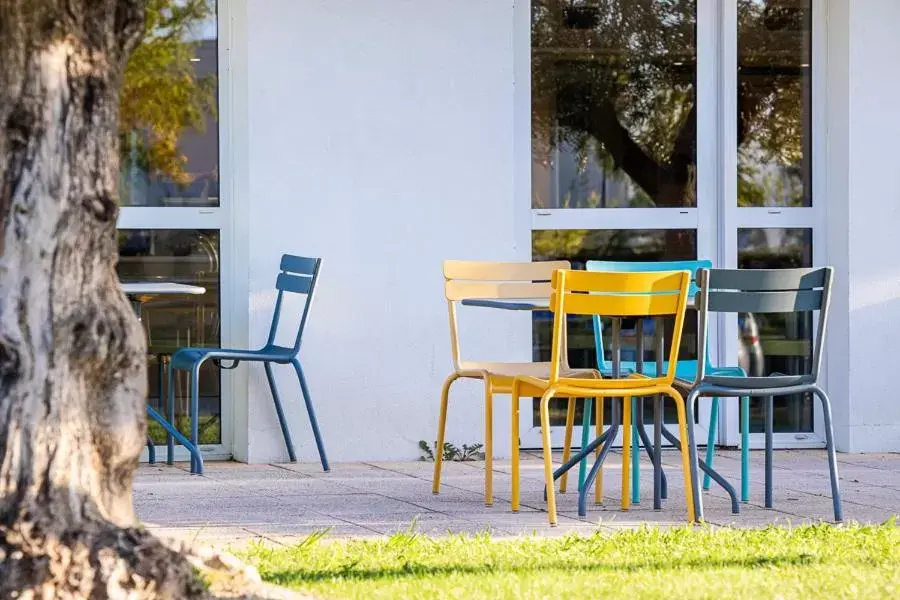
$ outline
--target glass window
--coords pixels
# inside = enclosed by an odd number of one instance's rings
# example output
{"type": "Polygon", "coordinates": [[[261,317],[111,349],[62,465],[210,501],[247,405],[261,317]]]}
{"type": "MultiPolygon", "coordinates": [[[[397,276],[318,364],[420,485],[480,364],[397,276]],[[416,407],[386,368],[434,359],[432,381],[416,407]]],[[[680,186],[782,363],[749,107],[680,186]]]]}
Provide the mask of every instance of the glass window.
{"type": "MultiPolygon", "coordinates": [[[[533,232],[533,260],[571,260],[574,268],[583,269],[587,260],[654,261],[677,260],[692,260],[696,258],[696,230],[543,230],[533,232]]],[[[579,368],[597,368],[592,320],[590,317],[571,316],[568,322],[569,365],[579,368]]],[[[533,316],[533,357],[534,361],[549,362],[551,353],[552,315],[548,312],[536,312],[533,316]]],[[[696,360],[697,355],[697,323],[695,311],[689,311],[686,317],[679,358],[696,360]]],[[[621,360],[634,361],[637,335],[635,320],[623,320],[621,360]]],[[[551,400],[551,425],[565,426],[567,400],[551,400]]],[[[644,326],[645,361],[656,361],[653,339],[653,323],[650,319],[644,326]]],[[[610,323],[604,319],[604,349],[607,361],[612,361],[610,323]]],[[[666,402],[665,422],[677,422],[674,404],[666,402]]],[[[665,319],[663,325],[664,339],[670,339],[674,324],[673,319],[665,319]]],[[[533,405],[534,426],[540,425],[539,402],[536,398],[533,405]]],[[[644,408],[647,422],[652,422],[652,404],[646,401],[644,408]]],[[[611,404],[607,401],[604,417],[609,424],[611,416],[611,404]]],[[[579,400],[575,423],[581,423],[582,407],[579,400]]]]}
{"type": "Polygon", "coordinates": [[[696,104],[696,1],[607,0],[601,3],[582,0],[534,0],[532,4],[532,104],[533,208],[681,207],[696,206],[695,190],[697,109],[696,104]]]}
{"type": "MultiPolygon", "coordinates": [[[[160,295],[147,299],[141,306],[142,320],[148,340],[148,394],[150,404],[165,415],[165,379],[159,368],[168,366],[168,360],[178,348],[189,346],[219,347],[220,341],[220,303],[219,232],[214,230],[119,230],[119,259],[117,270],[120,280],[127,283],[160,282],[182,283],[205,288],[204,295],[160,295]]],[[[213,363],[205,363],[200,372],[200,441],[204,444],[221,443],[221,401],[219,372],[213,363]]],[[[175,379],[176,423],[181,432],[189,435],[189,393],[187,377],[180,371],[175,379]]],[[[159,444],[165,444],[165,433],[152,419],[149,423],[151,437],[159,444]]]]}
{"type": "Polygon", "coordinates": [[[811,173],[811,108],[812,0],[781,0],[777,2],[757,0],[738,0],[738,74],[737,78],[738,206],[774,206],[795,207],[812,206],[811,173]]]}
{"type": "MultiPolygon", "coordinates": [[[[762,376],[773,373],[802,374],[811,372],[814,317],[812,312],[790,314],[739,314],[741,341],[739,363],[751,376],[762,376]]],[[[738,268],[796,268],[812,266],[812,230],[805,228],[783,229],[779,228],[738,229],[738,268]]],[[[813,399],[808,393],[774,398],[774,432],[813,432],[813,399]]],[[[750,432],[764,432],[763,399],[751,398],[750,432]]]]}
{"type": "Polygon", "coordinates": [[[120,204],[124,206],[219,206],[219,146],[217,109],[218,63],[217,1],[213,0],[175,0],[153,3],[148,9],[147,34],[132,56],[126,70],[120,115],[120,144],[121,164],[119,188],[120,204]]]}

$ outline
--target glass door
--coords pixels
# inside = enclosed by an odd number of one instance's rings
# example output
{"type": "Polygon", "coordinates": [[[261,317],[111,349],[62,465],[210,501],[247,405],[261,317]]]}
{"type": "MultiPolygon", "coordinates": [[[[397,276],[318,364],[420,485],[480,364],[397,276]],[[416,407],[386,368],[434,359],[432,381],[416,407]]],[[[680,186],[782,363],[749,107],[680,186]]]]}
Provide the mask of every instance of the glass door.
{"type": "MultiPolygon", "coordinates": [[[[819,0],[793,0],[784,3],[759,0],[727,0],[722,2],[723,56],[722,83],[723,125],[723,242],[720,257],[728,268],[776,268],[809,267],[823,264],[817,234],[821,229],[822,212],[816,198],[817,180],[817,127],[820,72],[824,62],[816,59],[822,45],[816,33],[824,31],[824,3],[819,0]]],[[[777,373],[798,374],[810,371],[813,340],[813,314],[790,315],[742,314],[721,323],[724,342],[721,358],[727,365],[739,361],[751,375],[777,373]]],[[[774,398],[775,445],[782,447],[824,446],[819,413],[810,394],[774,398]]],[[[763,448],[764,418],[762,399],[751,401],[751,445],[763,448]]],[[[738,404],[732,402],[726,407],[724,437],[727,444],[739,444],[738,404]]]]}
{"type": "MultiPolygon", "coordinates": [[[[228,42],[219,34],[224,2],[205,0],[186,3],[165,3],[148,11],[148,35],[135,51],[126,73],[120,117],[121,156],[118,276],[125,282],[167,281],[204,287],[203,296],[159,296],[144,303],[141,314],[148,341],[148,401],[165,415],[165,369],[172,354],[182,346],[219,346],[228,333],[228,305],[220,291],[228,282],[222,263],[227,258],[228,222],[228,194],[221,178],[220,148],[228,142],[220,136],[220,122],[228,117],[221,74],[228,42]]],[[[203,452],[211,457],[228,457],[231,453],[228,390],[218,369],[212,363],[204,365],[200,374],[200,441],[203,452]]],[[[187,436],[189,431],[187,378],[175,378],[176,424],[187,436]]],[[[165,434],[152,420],[149,433],[159,447],[157,456],[164,456],[165,434]]]]}
{"type": "MultiPolygon", "coordinates": [[[[716,171],[705,166],[716,134],[716,37],[715,0],[686,0],[671,2],[648,2],[641,0],[608,0],[601,3],[576,0],[532,0],[531,5],[531,174],[532,256],[534,260],[567,259],[582,269],[586,260],[656,261],[713,258],[716,246],[716,171]]],[[[574,367],[596,367],[594,333],[590,319],[571,319],[569,326],[570,364],[574,367]]],[[[551,318],[547,312],[533,315],[533,360],[549,361],[551,318]]],[[[521,447],[540,447],[538,400],[534,400],[532,411],[521,411],[521,447]]],[[[680,354],[683,359],[697,359],[697,315],[690,313],[685,326],[680,354]]],[[[562,446],[567,401],[552,402],[553,444],[562,446]]],[[[699,439],[707,438],[708,404],[703,402],[696,426],[699,439]]],[[[651,336],[647,335],[645,360],[655,361],[651,336]]],[[[665,421],[675,423],[674,404],[666,403],[665,421]]],[[[645,403],[646,422],[653,423],[650,401],[645,403]]],[[[625,335],[634,334],[634,323],[624,322],[625,335]]],[[[623,360],[634,360],[633,352],[624,351],[623,360]]],[[[579,403],[575,424],[580,425],[582,408],[579,403]]]]}

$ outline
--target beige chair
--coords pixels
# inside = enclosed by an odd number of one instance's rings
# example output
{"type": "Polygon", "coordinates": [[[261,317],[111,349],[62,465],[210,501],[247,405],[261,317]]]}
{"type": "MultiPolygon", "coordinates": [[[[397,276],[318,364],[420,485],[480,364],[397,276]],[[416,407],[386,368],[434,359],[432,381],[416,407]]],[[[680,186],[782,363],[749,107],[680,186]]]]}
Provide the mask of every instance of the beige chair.
{"type": "MultiPolygon", "coordinates": [[[[451,348],[454,372],[443,383],[435,460],[433,493],[439,493],[449,392],[451,385],[460,378],[479,379],[484,381],[485,401],[485,503],[489,506],[493,503],[492,482],[492,419],[494,394],[511,394],[515,377],[548,378],[551,372],[551,362],[527,362],[523,363],[466,361],[461,358],[457,317],[457,304],[465,300],[543,300],[549,302],[551,290],[550,281],[554,270],[571,268],[570,262],[563,261],[523,263],[479,262],[449,260],[444,262],[445,291],[449,312],[451,348]]],[[[560,358],[560,371],[571,377],[601,377],[594,369],[570,369],[565,356],[560,358]]],[[[575,399],[569,399],[565,440],[565,461],[569,456],[575,409],[575,399]]]]}

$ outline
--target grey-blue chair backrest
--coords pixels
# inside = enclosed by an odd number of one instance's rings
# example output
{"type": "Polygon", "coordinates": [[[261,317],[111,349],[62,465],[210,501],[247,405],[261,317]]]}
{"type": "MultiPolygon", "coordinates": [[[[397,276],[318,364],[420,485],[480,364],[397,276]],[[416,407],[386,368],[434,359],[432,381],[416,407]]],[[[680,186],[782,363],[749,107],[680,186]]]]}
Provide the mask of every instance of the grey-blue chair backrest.
{"type": "Polygon", "coordinates": [[[818,311],[819,315],[811,375],[818,377],[827,324],[828,311],[833,275],[832,267],[806,269],[702,269],[698,271],[698,283],[700,290],[697,295],[696,305],[700,311],[701,344],[705,339],[709,313],[793,313],[818,311]]]}

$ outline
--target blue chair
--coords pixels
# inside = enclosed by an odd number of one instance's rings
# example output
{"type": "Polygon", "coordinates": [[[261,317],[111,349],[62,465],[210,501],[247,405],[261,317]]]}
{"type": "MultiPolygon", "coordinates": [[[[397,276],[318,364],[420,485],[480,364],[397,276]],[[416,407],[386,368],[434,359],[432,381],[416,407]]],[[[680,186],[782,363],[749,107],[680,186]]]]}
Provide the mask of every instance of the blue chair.
{"type": "MultiPolygon", "coordinates": [[[[173,355],[168,370],[168,409],[170,422],[174,423],[175,411],[173,378],[175,369],[189,371],[191,376],[190,410],[191,430],[191,442],[198,448],[199,436],[199,371],[203,363],[211,360],[221,369],[234,369],[242,361],[263,362],[290,460],[296,463],[296,454],[274,379],[272,364],[291,364],[296,371],[323,469],[329,472],[329,466],[306,380],[298,357],[303,332],[307,322],[322,259],[283,255],[276,284],[278,292],[268,339],[264,347],[258,350],[243,350],[208,348],[181,348],[173,355]],[[285,293],[306,295],[305,304],[293,347],[277,346],[275,342],[283,300],[285,293]],[[229,365],[224,365],[221,361],[230,361],[229,365]]],[[[168,463],[172,465],[174,453],[174,441],[171,431],[168,440],[168,463]]],[[[192,456],[191,467],[192,472],[202,473],[202,463],[192,456]]]]}
{"type": "MultiPolygon", "coordinates": [[[[692,272],[690,296],[694,298],[699,290],[696,281],[698,269],[711,268],[713,264],[708,260],[688,261],[638,262],[610,261],[588,261],[585,269],[589,271],[635,272],[647,272],[687,270],[692,272]]],[[[649,453],[650,444],[643,429],[643,417],[638,408],[638,400],[632,399],[632,410],[635,414],[632,420],[632,503],[640,502],[639,479],[639,449],[642,440],[649,453]]],[[[740,412],[742,442],[741,446],[742,460],[742,484],[741,497],[743,502],[749,501],[749,396],[741,399],[740,412]]],[[[595,316],[593,320],[598,368],[604,376],[613,376],[612,365],[606,361],[604,352],[601,319],[595,316]]],[[[711,469],[718,426],[719,398],[713,397],[712,402],[706,457],[706,463],[711,469]]],[[[706,372],[711,375],[740,377],[747,376],[741,367],[712,367],[708,351],[708,345],[704,344],[706,372]]],[[[693,381],[697,376],[698,360],[678,360],[676,374],[677,378],[693,381]]],[[[582,429],[582,447],[587,446],[592,407],[591,399],[585,399],[584,417],[582,429]]],[[[620,361],[622,373],[637,372],[637,361],[620,361]]],[[[656,376],[657,365],[655,361],[643,362],[643,372],[650,376],[656,376]]],[[[582,461],[579,471],[579,486],[583,485],[586,463],[582,461]]],[[[711,485],[710,474],[706,471],[702,488],[707,491],[711,485]]],[[[640,333],[653,326],[653,320],[648,318],[649,323],[640,325],[640,333]]],[[[661,497],[665,497],[665,478],[663,480],[661,497]]],[[[663,370],[667,369],[668,361],[663,361],[663,370]]]]}

